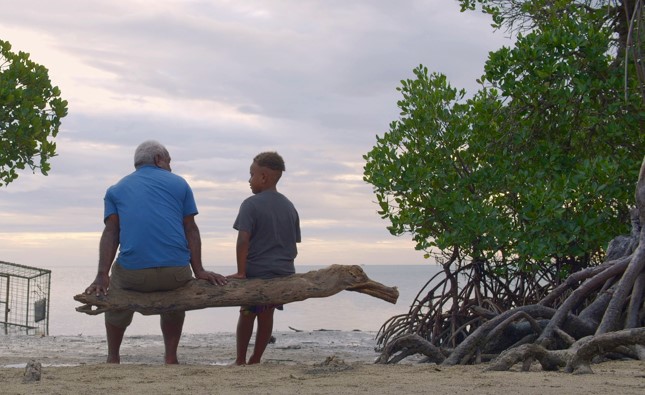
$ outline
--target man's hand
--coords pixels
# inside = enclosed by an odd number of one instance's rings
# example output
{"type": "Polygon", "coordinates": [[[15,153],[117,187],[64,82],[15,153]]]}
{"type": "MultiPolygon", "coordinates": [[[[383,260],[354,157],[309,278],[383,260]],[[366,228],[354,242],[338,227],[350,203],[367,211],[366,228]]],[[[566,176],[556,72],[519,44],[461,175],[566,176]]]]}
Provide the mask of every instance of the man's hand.
{"type": "Polygon", "coordinates": [[[227,278],[220,274],[209,271],[204,270],[197,273],[195,275],[197,279],[201,279],[209,281],[211,284],[216,285],[226,285],[228,282],[227,278]]]}
{"type": "Polygon", "coordinates": [[[85,291],[87,295],[94,293],[97,297],[101,295],[107,295],[109,286],[109,276],[106,272],[105,274],[97,274],[97,275],[94,281],[85,291]]]}

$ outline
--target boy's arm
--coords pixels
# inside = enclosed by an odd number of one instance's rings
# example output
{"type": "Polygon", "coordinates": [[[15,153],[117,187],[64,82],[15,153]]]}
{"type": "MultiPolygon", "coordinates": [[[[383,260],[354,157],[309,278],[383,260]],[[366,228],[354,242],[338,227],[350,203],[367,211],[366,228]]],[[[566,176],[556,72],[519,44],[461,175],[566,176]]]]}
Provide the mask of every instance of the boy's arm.
{"type": "Polygon", "coordinates": [[[246,269],[247,259],[250,241],[250,233],[245,231],[239,231],[236,244],[236,247],[237,273],[227,277],[233,278],[246,279],[246,269]]]}

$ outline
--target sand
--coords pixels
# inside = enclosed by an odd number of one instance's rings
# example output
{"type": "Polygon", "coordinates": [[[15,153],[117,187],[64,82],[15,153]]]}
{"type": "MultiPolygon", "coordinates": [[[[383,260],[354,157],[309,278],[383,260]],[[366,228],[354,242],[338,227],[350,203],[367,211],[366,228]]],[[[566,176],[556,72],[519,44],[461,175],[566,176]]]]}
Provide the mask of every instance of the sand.
{"type": "Polygon", "coordinates": [[[105,342],[102,336],[0,336],[0,394],[179,394],[428,394],[502,394],[506,393],[537,394],[645,394],[645,361],[613,361],[596,364],[592,375],[574,375],[561,372],[542,372],[537,365],[529,372],[521,372],[518,365],[508,372],[487,372],[484,365],[445,367],[432,364],[419,364],[414,358],[398,365],[376,365],[372,363],[378,354],[374,350],[374,334],[361,332],[316,331],[276,333],[276,343],[269,346],[262,364],[242,367],[230,365],[234,358],[234,334],[184,335],[179,349],[180,365],[166,366],[162,363],[163,344],[160,336],[126,337],[122,349],[122,365],[105,365],[105,342]],[[39,381],[23,383],[25,366],[30,359],[42,363],[42,375],[39,381]]]}

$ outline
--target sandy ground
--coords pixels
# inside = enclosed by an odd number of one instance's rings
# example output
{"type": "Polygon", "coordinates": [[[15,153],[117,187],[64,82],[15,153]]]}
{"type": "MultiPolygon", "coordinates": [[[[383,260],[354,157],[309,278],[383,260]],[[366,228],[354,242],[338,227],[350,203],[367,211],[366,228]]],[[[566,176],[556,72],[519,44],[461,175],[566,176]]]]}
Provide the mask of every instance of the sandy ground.
{"type": "Polygon", "coordinates": [[[90,393],[125,394],[363,394],[502,394],[506,393],[537,394],[645,394],[645,362],[631,361],[613,361],[594,365],[592,375],[573,375],[561,372],[542,372],[537,366],[530,372],[519,372],[519,365],[509,372],[488,372],[485,365],[446,367],[429,364],[419,364],[412,360],[396,365],[374,365],[374,333],[318,331],[294,333],[276,333],[276,343],[268,346],[263,364],[243,367],[229,366],[234,357],[234,336],[230,334],[185,335],[178,351],[182,365],[166,366],[162,364],[163,344],[160,336],[127,337],[122,348],[122,365],[105,365],[105,340],[99,336],[59,337],[0,336],[0,394],[82,394],[90,393]],[[30,359],[42,363],[41,380],[24,384],[25,366],[30,359]]]}

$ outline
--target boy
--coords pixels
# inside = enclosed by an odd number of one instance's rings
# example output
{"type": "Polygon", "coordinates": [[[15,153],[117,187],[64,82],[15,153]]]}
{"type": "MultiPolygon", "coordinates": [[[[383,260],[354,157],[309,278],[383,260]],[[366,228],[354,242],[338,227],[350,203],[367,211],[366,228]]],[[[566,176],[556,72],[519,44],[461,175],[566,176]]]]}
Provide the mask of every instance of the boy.
{"type": "MultiPolygon", "coordinates": [[[[262,152],[255,157],[251,166],[249,184],[254,195],[243,201],[233,227],[238,231],[236,247],[237,273],[228,277],[241,279],[248,278],[258,278],[267,279],[295,274],[294,260],[297,254],[297,245],[301,240],[298,214],[293,204],[283,195],[277,191],[277,184],[285,168],[283,158],[275,152],[262,152]]],[[[235,365],[255,364],[259,363],[272,334],[274,312],[276,308],[282,311],[283,305],[264,305],[260,306],[241,306],[236,333],[237,355],[235,365]],[[246,356],[256,317],[258,323],[253,353],[247,363],[246,356]]]]}

